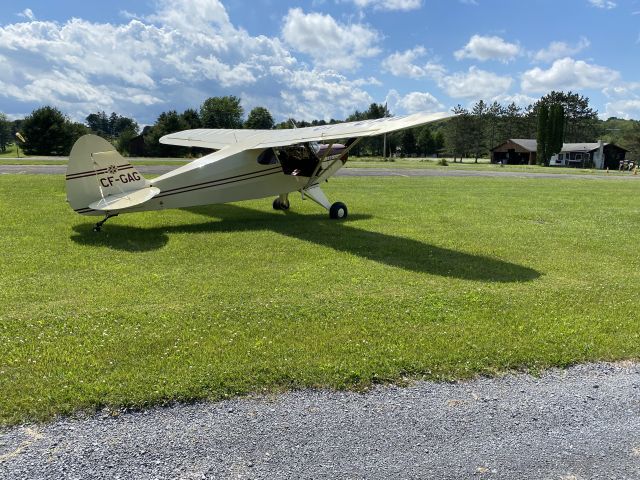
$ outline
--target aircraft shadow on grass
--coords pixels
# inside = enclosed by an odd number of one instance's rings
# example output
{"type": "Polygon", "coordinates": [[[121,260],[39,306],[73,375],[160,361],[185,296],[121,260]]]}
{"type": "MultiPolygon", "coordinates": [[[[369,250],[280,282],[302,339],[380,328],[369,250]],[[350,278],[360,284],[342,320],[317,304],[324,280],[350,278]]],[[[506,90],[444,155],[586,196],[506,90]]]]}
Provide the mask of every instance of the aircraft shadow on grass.
{"type": "Polygon", "coordinates": [[[188,208],[190,212],[218,219],[214,221],[148,228],[117,225],[117,219],[107,224],[101,233],[92,232],[93,223],[74,226],[75,233],[70,237],[74,242],[85,245],[104,247],[133,252],[140,252],[160,249],[166,245],[171,233],[225,233],[269,230],[283,235],[356,255],[377,262],[411,271],[470,280],[497,282],[515,282],[530,281],[540,277],[540,273],[533,269],[493,258],[465,253],[428,244],[415,240],[361,229],[349,226],[348,221],[370,218],[366,215],[351,215],[343,221],[329,220],[324,213],[317,216],[301,215],[287,210],[286,215],[262,212],[233,205],[227,204],[211,206],[188,208]]]}

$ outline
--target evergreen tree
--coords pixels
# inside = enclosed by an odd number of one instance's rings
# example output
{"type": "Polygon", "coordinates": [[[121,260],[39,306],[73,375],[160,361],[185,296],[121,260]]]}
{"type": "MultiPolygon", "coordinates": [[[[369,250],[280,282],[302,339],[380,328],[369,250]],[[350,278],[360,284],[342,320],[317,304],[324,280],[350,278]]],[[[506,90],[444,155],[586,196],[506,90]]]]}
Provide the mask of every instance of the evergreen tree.
{"type": "Polygon", "coordinates": [[[70,122],[68,118],[58,109],[50,106],[46,106],[35,110],[25,119],[22,125],[22,133],[26,141],[23,147],[26,154],[33,155],[51,155],[64,156],[68,155],[74,142],[81,136],[88,132],[87,128],[80,124],[70,122]]]}
{"type": "Polygon", "coordinates": [[[550,129],[549,138],[548,155],[550,156],[562,152],[564,131],[564,110],[561,104],[553,104],[550,109],[549,116],[549,131],[550,129]]]}
{"type": "Polygon", "coordinates": [[[488,109],[486,104],[483,100],[479,100],[474,106],[471,112],[471,117],[469,122],[470,128],[469,134],[470,136],[470,148],[475,158],[475,163],[477,163],[478,159],[486,149],[486,124],[488,113],[488,109]]]}
{"type": "Polygon", "coordinates": [[[451,110],[456,115],[446,123],[444,135],[446,147],[447,151],[452,155],[454,164],[458,156],[461,160],[471,149],[472,138],[470,134],[472,126],[472,118],[468,110],[458,105],[451,110]]]}
{"type": "Polygon", "coordinates": [[[542,97],[533,107],[535,112],[544,103],[549,109],[552,104],[558,104],[562,105],[564,112],[564,140],[568,142],[587,142],[594,141],[598,134],[598,126],[599,122],[596,111],[589,106],[589,98],[570,91],[568,93],[553,91],[542,97]]]}
{"type": "Polygon", "coordinates": [[[549,119],[549,109],[547,104],[541,104],[538,110],[538,119],[537,142],[537,163],[541,165],[546,165],[549,159],[550,124],[549,119]]]}

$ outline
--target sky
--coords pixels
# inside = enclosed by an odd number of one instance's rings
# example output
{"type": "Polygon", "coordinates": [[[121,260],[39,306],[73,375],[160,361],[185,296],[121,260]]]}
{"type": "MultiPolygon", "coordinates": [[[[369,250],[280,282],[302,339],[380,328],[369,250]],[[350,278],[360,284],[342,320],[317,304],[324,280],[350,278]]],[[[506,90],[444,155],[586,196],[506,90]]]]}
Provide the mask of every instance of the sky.
{"type": "Polygon", "coordinates": [[[162,111],[197,108],[210,96],[233,95],[240,97],[246,113],[258,105],[268,108],[278,122],[290,117],[300,120],[343,118],[373,102],[386,103],[393,114],[446,111],[459,104],[468,107],[480,99],[525,106],[552,90],[574,91],[587,96],[601,117],[640,118],[640,0],[250,0],[112,0],[108,2],[85,0],[14,0],[5,5],[0,22],[0,112],[19,119],[42,105],[54,105],[74,120],[83,121],[88,114],[104,110],[135,118],[141,125],[152,124],[162,111]]]}

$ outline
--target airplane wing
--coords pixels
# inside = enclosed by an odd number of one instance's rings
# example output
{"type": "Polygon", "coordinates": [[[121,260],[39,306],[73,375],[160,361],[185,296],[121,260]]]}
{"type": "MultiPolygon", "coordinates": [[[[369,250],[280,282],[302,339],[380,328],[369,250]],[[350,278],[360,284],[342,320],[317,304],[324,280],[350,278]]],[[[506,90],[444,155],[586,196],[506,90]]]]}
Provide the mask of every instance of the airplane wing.
{"type": "Polygon", "coordinates": [[[419,113],[411,115],[318,126],[279,130],[220,129],[200,129],[188,130],[169,134],[160,138],[160,143],[181,146],[221,149],[231,145],[241,144],[245,149],[258,148],[265,148],[292,145],[305,142],[313,142],[362,137],[374,136],[414,127],[444,119],[453,116],[445,112],[437,113],[419,113]]]}

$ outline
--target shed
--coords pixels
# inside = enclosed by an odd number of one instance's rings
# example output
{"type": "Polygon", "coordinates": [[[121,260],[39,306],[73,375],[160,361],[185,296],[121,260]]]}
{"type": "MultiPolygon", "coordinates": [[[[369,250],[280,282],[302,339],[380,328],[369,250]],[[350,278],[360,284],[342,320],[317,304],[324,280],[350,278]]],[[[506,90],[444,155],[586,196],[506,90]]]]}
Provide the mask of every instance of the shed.
{"type": "Polygon", "coordinates": [[[530,139],[510,139],[491,149],[491,163],[515,164],[535,164],[536,160],[537,144],[536,140],[530,139]]]}

